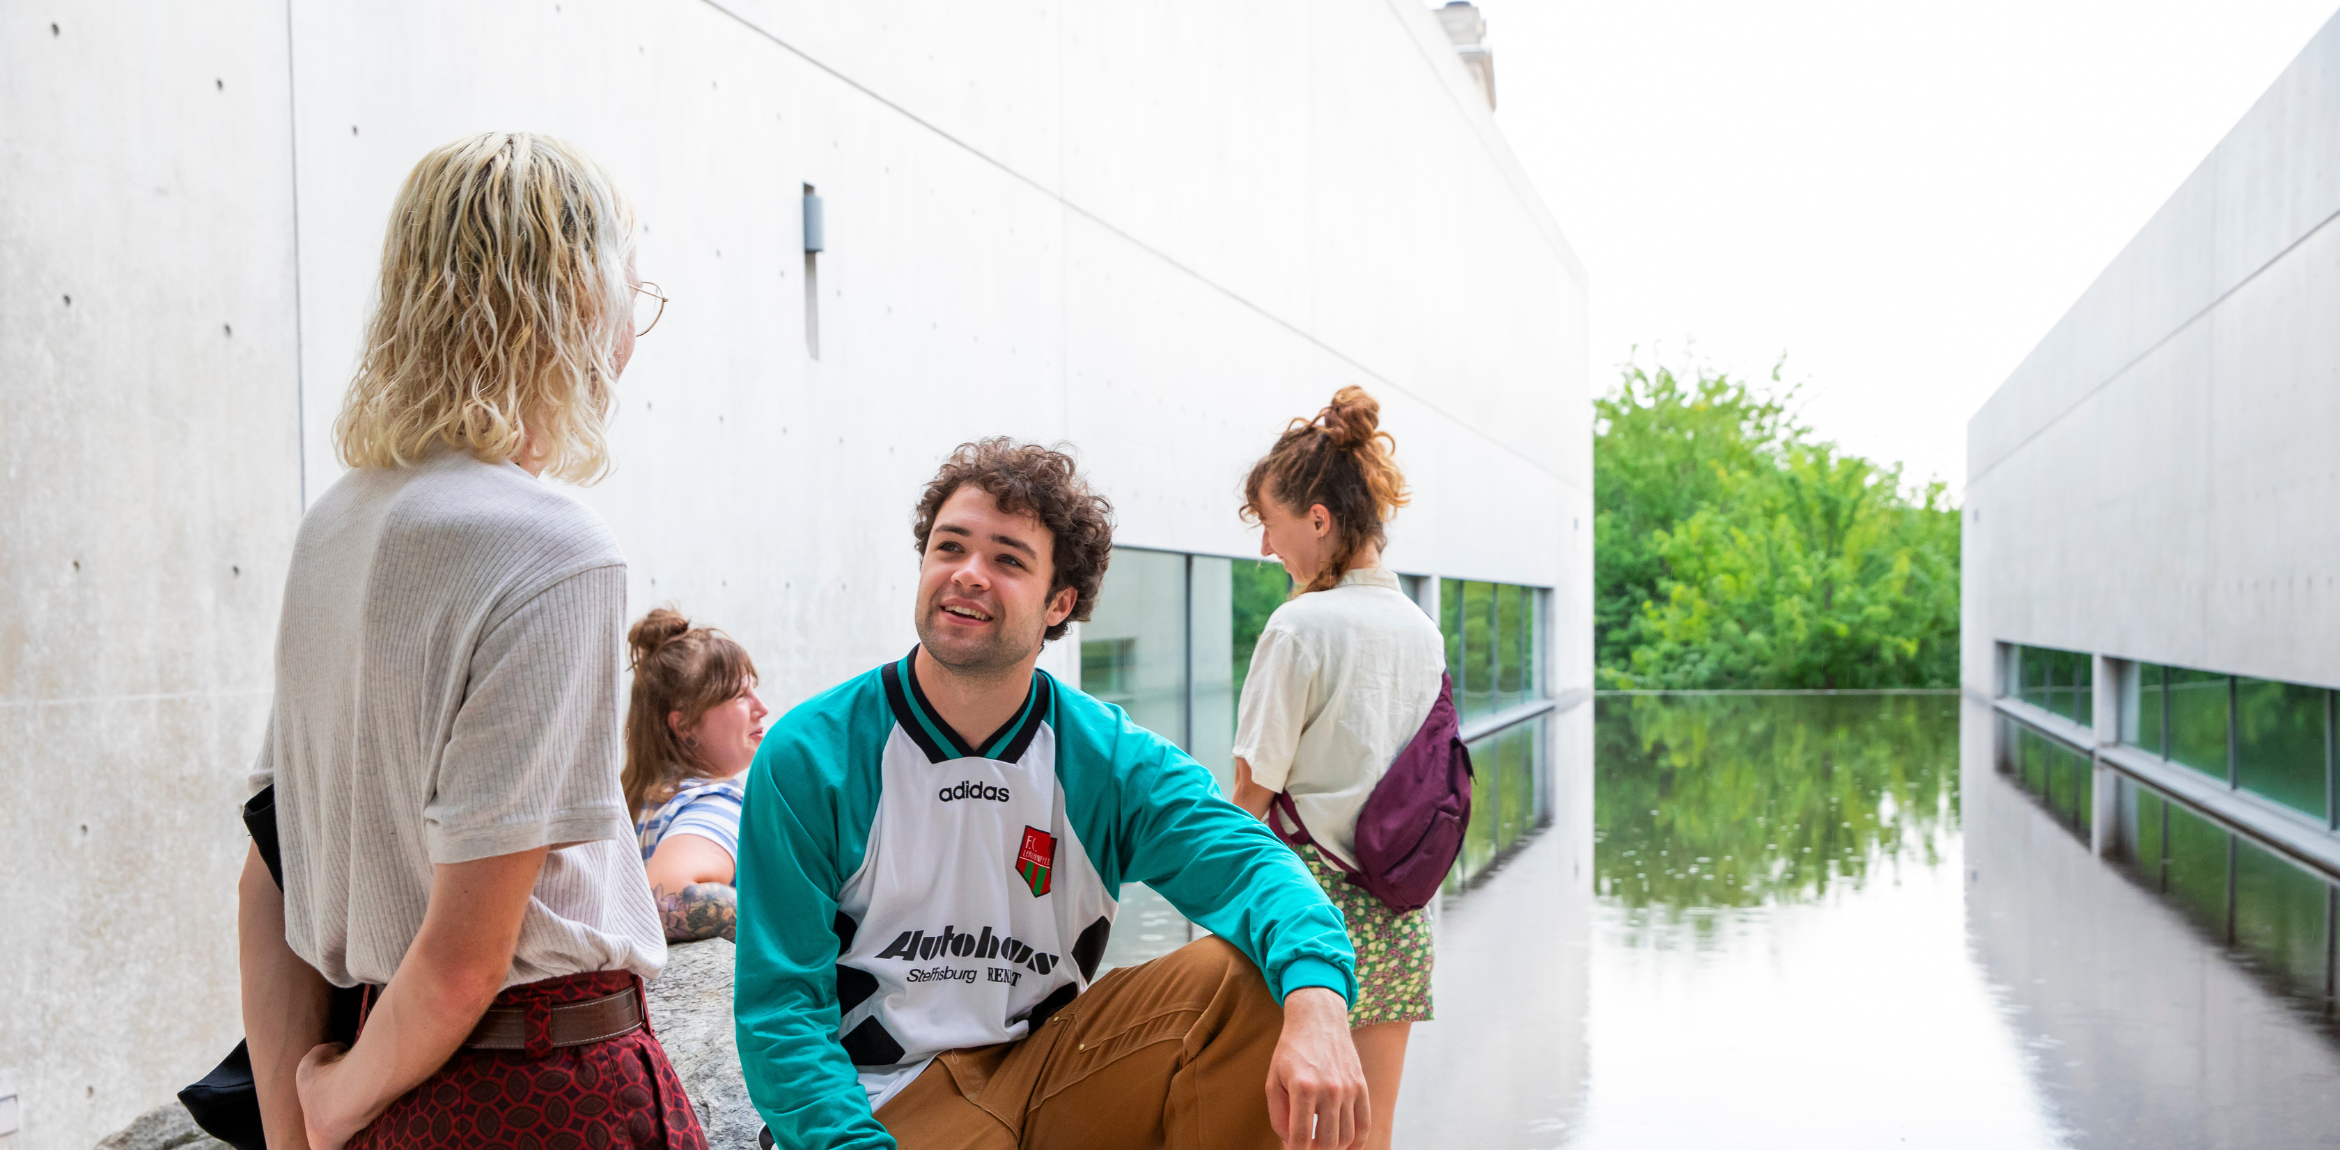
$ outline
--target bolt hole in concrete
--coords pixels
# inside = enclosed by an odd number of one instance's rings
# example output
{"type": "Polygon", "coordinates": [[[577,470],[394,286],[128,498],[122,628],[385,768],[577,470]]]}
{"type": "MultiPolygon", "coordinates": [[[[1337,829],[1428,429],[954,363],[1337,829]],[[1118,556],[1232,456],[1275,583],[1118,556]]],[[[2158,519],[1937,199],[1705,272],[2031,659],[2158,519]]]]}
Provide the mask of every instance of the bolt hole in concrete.
{"type": "Polygon", "coordinates": [[[1447,904],[1439,938],[1437,1022],[1417,1027],[1399,1110],[1398,1144],[1592,1148],[1921,1146],[2018,1148],[2331,1145],[2340,1053],[2319,999],[2295,996],[2123,865],[2092,854],[2085,824],[1995,767],[2001,736],[1988,704],[1950,695],[1795,697],[1616,697],[1594,701],[1590,890],[1567,880],[1568,814],[1494,879],[1447,904]]]}

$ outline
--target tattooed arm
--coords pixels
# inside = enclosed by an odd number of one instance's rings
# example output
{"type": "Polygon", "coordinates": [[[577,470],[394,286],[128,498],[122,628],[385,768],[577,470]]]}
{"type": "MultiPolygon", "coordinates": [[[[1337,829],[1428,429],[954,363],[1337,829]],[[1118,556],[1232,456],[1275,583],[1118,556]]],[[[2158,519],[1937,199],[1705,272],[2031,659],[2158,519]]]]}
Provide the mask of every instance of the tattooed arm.
{"type": "Polygon", "coordinates": [[[654,886],[653,891],[666,939],[670,942],[695,941],[719,936],[728,940],[734,938],[737,906],[736,889],[732,884],[708,882],[688,885],[676,893],[662,886],[654,886]]]}
{"type": "Polygon", "coordinates": [[[685,832],[671,835],[660,842],[646,868],[667,940],[671,942],[693,941],[720,936],[729,939],[734,935],[736,916],[735,868],[732,856],[709,838],[685,832]]]}

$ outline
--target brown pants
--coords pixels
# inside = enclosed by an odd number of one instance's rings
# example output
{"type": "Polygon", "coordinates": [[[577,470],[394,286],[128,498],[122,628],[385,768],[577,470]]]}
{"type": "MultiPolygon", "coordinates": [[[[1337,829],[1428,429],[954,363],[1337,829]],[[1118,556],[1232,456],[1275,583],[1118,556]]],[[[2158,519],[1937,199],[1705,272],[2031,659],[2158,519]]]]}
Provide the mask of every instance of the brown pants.
{"type": "Polygon", "coordinates": [[[1266,1074],[1281,1031],[1282,1013],[1256,967],[1225,940],[1210,936],[1146,964],[1110,972],[1023,1041],[946,1052],[875,1114],[905,1150],[1083,1150],[1100,1147],[1165,1147],[1183,1150],[1280,1146],[1270,1127],[1265,1094],[1266,1074]]]}

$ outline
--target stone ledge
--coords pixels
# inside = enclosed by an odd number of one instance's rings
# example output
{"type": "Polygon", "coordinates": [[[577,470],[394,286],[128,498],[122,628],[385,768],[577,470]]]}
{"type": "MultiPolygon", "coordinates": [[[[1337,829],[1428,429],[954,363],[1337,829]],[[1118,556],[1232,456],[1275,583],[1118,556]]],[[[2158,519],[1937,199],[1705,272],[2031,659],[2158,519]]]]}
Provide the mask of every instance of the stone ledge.
{"type": "Polygon", "coordinates": [[[175,1100],[140,1116],[127,1126],[99,1142],[94,1150],[233,1150],[226,1144],[215,1140],[198,1128],[183,1106],[175,1100]]]}
{"type": "Polygon", "coordinates": [[[737,1049],[732,1011],[735,947],[730,940],[715,939],[669,946],[667,967],[649,987],[650,1021],[697,1112],[712,1150],[755,1150],[763,1124],[746,1091],[737,1049]]]}

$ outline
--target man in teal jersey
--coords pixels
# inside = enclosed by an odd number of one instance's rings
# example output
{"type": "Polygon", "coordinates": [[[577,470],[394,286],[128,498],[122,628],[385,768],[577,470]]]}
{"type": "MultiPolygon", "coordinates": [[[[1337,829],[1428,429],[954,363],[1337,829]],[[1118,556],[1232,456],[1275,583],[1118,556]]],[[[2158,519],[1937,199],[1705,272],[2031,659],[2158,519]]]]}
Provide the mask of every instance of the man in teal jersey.
{"type": "Polygon", "coordinates": [[[747,1086],[778,1147],[1351,1147],[1363,1144],[1370,1107],[1346,1020],[1355,967],[1342,919],[1301,864],[1260,822],[1225,800],[1201,765],[1124,714],[1034,669],[1042,645],[1089,615],[1110,554],[1110,513],[1063,453],[997,438],[962,446],[925,490],[915,522],[922,562],[914,613],[920,643],[907,655],[802,703],[771,728],[748,776],[738,861],[736,1026],[747,1086]],[[1214,934],[1153,962],[1097,976],[1122,883],[1145,882],[1214,934]]]}

